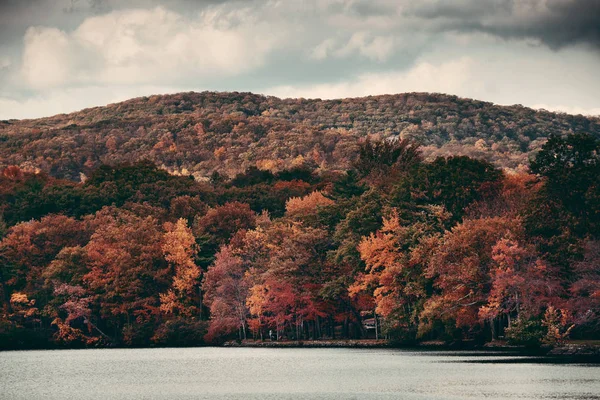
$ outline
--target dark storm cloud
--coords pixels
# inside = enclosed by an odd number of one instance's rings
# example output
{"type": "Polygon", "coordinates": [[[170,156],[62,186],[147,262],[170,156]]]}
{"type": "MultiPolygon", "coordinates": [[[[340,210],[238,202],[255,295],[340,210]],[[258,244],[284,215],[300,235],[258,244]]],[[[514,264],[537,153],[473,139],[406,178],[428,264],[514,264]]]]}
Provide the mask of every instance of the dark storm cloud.
{"type": "MultiPolygon", "coordinates": [[[[528,36],[537,36],[545,43],[553,48],[560,48],[572,44],[584,42],[593,45],[596,49],[600,49],[600,0],[588,0],[556,1],[548,1],[549,15],[534,22],[531,26],[522,28],[521,32],[515,31],[517,35],[521,33],[528,36]]],[[[505,34],[511,35],[510,29],[505,34]]]]}
{"type": "Polygon", "coordinates": [[[525,38],[537,39],[554,50],[575,44],[586,43],[600,50],[600,0],[477,0],[467,1],[463,0],[445,1],[438,0],[410,5],[403,11],[406,18],[416,18],[428,23],[433,27],[441,31],[451,30],[467,32],[484,32],[504,38],[527,39],[525,38]]]}
{"type": "Polygon", "coordinates": [[[505,13],[510,10],[511,0],[499,0],[495,1],[483,0],[475,1],[471,0],[467,1],[462,1],[434,1],[419,3],[415,3],[409,7],[407,14],[426,19],[435,19],[446,18],[464,20],[480,18],[500,13],[505,13]]]}
{"type": "MultiPolygon", "coordinates": [[[[418,30],[477,32],[486,33],[509,39],[533,38],[553,49],[560,49],[574,44],[587,43],[600,50],[600,0],[426,0],[416,1],[402,0],[398,1],[384,0],[327,0],[322,3],[327,4],[325,14],[345,14],[362,18],[393,16],[397,8],[401,10],[398,20],[398,25],[409,24],[418,30]]],[[[240,5],[263,6],[269,1],[263,0],[93,0],[0,0],[0,44],[12,41],[22,36],[27,27],[37,25],[57,26],[62,29],[68,29],[76,26],[89,16],[127,8],[147,8],[162,6],[184,14],[199,11],[208,6],[225,3],[234,8],[240,5]]],[[[307,6],[320,3],[302,0],[307,6]]],[[[307,25],[312,15],[305,15],[307,25]]]]}
{"type": "Polygon", "coordinates": [[[46,0],[0,0],[0,44],[9,44],[16,41],[21,41],[26,30],[31,26],[43,25],[48,26],[56,26],[62,29],[70,29],[76,27],[88,16],[102,13],[110,10],[110,6],[106,0],[57,0],[50,2],[46,0]]]}

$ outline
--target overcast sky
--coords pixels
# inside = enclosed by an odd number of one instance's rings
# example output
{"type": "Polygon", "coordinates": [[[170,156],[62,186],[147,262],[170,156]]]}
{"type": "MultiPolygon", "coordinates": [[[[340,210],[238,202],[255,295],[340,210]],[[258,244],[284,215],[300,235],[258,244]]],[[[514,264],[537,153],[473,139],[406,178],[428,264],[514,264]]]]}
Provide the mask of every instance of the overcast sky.
{"type": "Polygon", "coordinates": [[[0,0],[0,119],[41,117],[119,101],[138,96],[185,91],[249,91],[282,97],[335,98],[415,91],[442,92],[504,104],[522,104],[531,107],[594,115],[600,114],[600,0],[283,0],[279,1],[109,0],[0,0]]]}

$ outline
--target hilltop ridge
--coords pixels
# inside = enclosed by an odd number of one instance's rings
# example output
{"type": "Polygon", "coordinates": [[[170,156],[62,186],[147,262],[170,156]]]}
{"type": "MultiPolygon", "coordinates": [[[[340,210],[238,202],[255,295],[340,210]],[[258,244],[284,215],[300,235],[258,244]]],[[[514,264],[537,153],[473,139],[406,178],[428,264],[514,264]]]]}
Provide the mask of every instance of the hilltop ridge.
{"type": "Polygon", "coordinates": [[[286,99],[249,93],[226,92],[183,93],[134,98],[126,101],[38,119],[0,121],[0,168],[13,164],[28,169],[40,169],[56,177],[77,180],[100,165],[148,159],[176,174],[192,174],[200,180],[215,171],[232,176],[250,167],[276,171],[301,163],[308,163],[326,170],[346,169],[356,156],[356,144],[365,136],[411,138],[421,144],[425,156],[462,155],[485,159],[501,167],[515,169],[527,164],[529,155],[539,149],[550,134],[563,135],[575,132],[588,133],[600,138],[600,118],[530,109],[519,105],[501,106],[487,102],[434,93],[409,93],[330,100],[310,99],[286,99]]]}

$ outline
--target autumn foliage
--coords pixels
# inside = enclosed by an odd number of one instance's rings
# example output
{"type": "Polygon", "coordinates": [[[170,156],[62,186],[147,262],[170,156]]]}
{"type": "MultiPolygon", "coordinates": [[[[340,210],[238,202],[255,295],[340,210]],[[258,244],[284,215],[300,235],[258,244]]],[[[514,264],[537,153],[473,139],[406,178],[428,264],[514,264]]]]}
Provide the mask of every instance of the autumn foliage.
{"type": "MultiPolygon", "coordinates": [[[[419,340],[476,341],[506,340],[520,345],[558,344],[570,338],[598,338],[600,331],[600,239],[598,232],[600,209],[600,144],[592,136],[551,137],[532,161],[531,170],[503,171],[486,161],[463,156],[426,159],[413,141],[363,141],[353,169],[332,171],[324,167],[328,159],[326,147],[314,147],[310,157],[294,154],[294,162],[266,162],[231,176],[212,173],[210,179],[195,179],[184,172],[165,169],[147,161],[107,165],[88,172],[84,183],[62,180],[36,170],[10,166],[0,172],[0,348],[120,346],[186,346],[237,340],[299,340],[329,338],[382,338],[411,344],[419,340]]],[[[206,137],[209,132],[252,131],[257,139],[275,133],[252,120],[230,117],[189,125],[196,137],[206,137]]],[[[114,154],[125,144],[116,131],[102,145],[114,154]]],[[[179,146],[176,135],[164,134],[154,152],[179,146]]],[[[231,147],[219,146],[210,154],[227,164],[231,147]]],[[[277,109],[262,110],[276,116],[277,109]]]]}

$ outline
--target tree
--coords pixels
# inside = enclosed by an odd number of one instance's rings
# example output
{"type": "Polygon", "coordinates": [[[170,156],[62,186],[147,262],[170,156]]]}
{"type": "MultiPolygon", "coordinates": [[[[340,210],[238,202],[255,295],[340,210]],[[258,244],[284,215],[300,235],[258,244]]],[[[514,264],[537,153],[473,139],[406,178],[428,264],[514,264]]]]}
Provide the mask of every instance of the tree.
{"type": "Polygon", "coordinates": [[[577,262],[573,263],[573,275],[568,288],[568,295],[565,308],[571,316],[573,321],[576,325],[575,331],[581,335],[592,334],[600,329],[600,241],[596,240],[587,240],[584,244],[584,255],[583,259],[577,262]]]}
{"type": "Polygon", "coordinates": [[[391,137],[386,139],[374,141],[368,138],[358,146],[358,158],[354,163],[354,167],[362,177],[368,177],[368,181],[383,183],[400,174],[406,173],[413,167],[422,161],[421,153],[419,149],[419,145],[407,139],[400,139],[396,137],[391,137]]]}
{"type": "Polygon", "coordinates": [[[74,285],[83,285],[83,278],[89,271],[89,267],[87,257],[86,247],[78,246],[71,247],[67,246],[62,248],[51,263],[43,271],[42,276],[45,280],[45,285],[54,285],[62,283],[66,283],[74,285]]]}
{"type": "Polygon", "coordinates": [[[500,217],[504,216],[515,217],[524,216],[532,206],[539,207],[538,201],[542,185],[538,177],[532,174],[521,172],[514,173],[504,173],[501,180],[498,184],[497,191],[491,193],[470,204],[466,209],[466,217],[470,219],[500,217]]]}
{"type": "Polygon", "coordinates": [[[418,147],[418,145],[406,139],[400,139],[393,137],[382,140],[374,141],[368,138],[359,146],[358,153],[358,158],[354,166],[364,177],[375,170],[380,170],[391,167],[395,165],[399,167],[406,167],[421,161],[421,156],[418,147]]]}
{"type": "Polygon", "coordinates": [[[366,186],[360,183],[360,177],[356,170],[349,170],[340,177],[334,181],[332,192],[334,198],[351,198],[355,196],[359,196],[363,194],[366,190],[366,186]]]}
{"type": "Polygon", "coordinates": [[[8,227],[2,215],[0,213],[0,241],[4,237],[8,229],[8,227]]]}
{"type": "Polygon", "coordinates": [[[362,237],[376,231],[382,224],[382,216],[385,198],[377,191],[373,189],[366,192],[346,211],[345,216],[336,226],[333,237],[338,245],[334,255],[334,261],[338,264],[348,264],[357,272],[364,268],[357,247],[362,237]]]}
{"type": "Polygon", "coordinates": [[[250,288],[250,294],[247,300],[247,305],[251,314],[258,321],[254,325],[262,338],[262,331],[263,327],[271,327],[275,328],[277,340],[280,340],[280,335],[288,325],[296,325],[296,334],[298,331],[297,319],[299,321],[297,313],[298,303],[298,295],[296,291],[289,282],[282,282],[268,277],[263,283],[256,284],[250,288]]]}
{"type": "Polygon", "coordinates": [[[576,234],[583,236],[589,233],[596,236],[600,229],[600,141],[587,134],[573,134],[563,138],[555,135],[551,136],[530,164],[532,172],[545,178],[546,182],[545,189],[550,200],[558,202],[562,208],[574,217],[574,224],[572,228],[576,234]]]}
{"type": "Polygon", "coordinates": [[[399,208],[405,208],[428,204],[443,205],[447,211],[452,214],[452,223],[460,222],[468,207],[475,202],[495,193],[502,181],[502,173],[491,164],[485,161],[478,160],[463,156],[439,157],[430,163],[425,163],[412,174],[397,182],[391,195],[391,204],[399,208]]]}
{"type": "Polygon", "coordinates": [[[430,207],[428,216],[423,215],[423,220],[409,225],[402,225],[396,209],[389,218],[384,218],[382,228],[375,233],[363,238],[358,247],[361,257],[366,265],[365,272],[359,275],[349,290],[353,296],[363,291],[373,295],[376,306],[375,312],[385,320],[386,333],[392,333],[396,339],[415,340],[419,314],[427,294],[428,281],[423,274],[429,254],[428,245],[442,229],[448,215],[439,207],[430,207]]]}
{"type": "Polygon", "coordinates": [[[113,342],[122,342],[130,345],[148,344],[159,313],[160,302],[158,294],[166,291],[170,283],[169,265],[163,256],[163,235],[155,219],[151,217],[142,218],[126,211],[111,209],[104,209],[95,216],[99,224],[86,247],[90,270],[83,278],[84,282],[97,296],[94,308],[99,309],[100,316],[114,333],[113,342]]]}
{"type": "Polygon", "coordinates": [[[520,230],[518,220],[499,217],[472,220],[466,220],[444,234],[432,255],[426,270],[426,276],[433,279],[435,291],[425,303],[420,318],[419,333],[424,334],[433,328],[435,321],[441,321],[455,327],[468,330],[479,330],[479,308],[487,302],[490,288],[489,281],[490,268],[492,264],[492,249],[501,238],[510,238],[520,230]]]}
{"type": "Polygon", "coordinates": [[[12,312],[9,316],[18,326],[36,325],[40,323],[40,316],[39,309],[36,305],[35,299],[29,299],[26,293],[19,292],[15,292],[11,294],[10,301],[12,312]]]}
{"type": "Polygon", "coordinates": [[[253,314],[254,317],[260,317],[260,327],[269,325],[280,335],[284,329],[293,337],[305,336],[310,333],[303,331],[309,324],[312,328],[312,337],[320,336],[320,319],[326,315],[324,301],[319,298],[319,292],[324,281],[331,279],[326,268],[325,254],[331,245],[327,232],[321,229],[295,224],[273,223],[263,231],[258,230],[248,233],[242,250],[244,258],[250,262],[249,276],[253,284],[253,299],[251,303],[253,310],[264,310],[263,314],[253,314]]]}
{"type": "Polygon", "coordinates": [[[238,230],[245,229],[254,229],[256,222],[256,215],[250,208],[248,204],[237,202],[229,202],[221,206],[209,209],[205,215],[196,219],[194,226],[197,235],[204,234],[208,234],[214,241],[220,245],[227,243],[238,230]]]}
{"type": "Polygon", "coordinates": [[[208,269],[204,278],[202,288],[205,293],[204,302],[209,308],[211,315],[209,327],[206,339],[210,342],[226,336],[235,331],[240,331],[240,338],[246,338],[247,311],[246,302],[248,294],[249,284],[245,276],[246,269],[242,260],[235,252],[231,246],[223,246],[216,256],[215,261],[208,269]]]}
{"type": "Polygon", "coordinates": [[[184,195],[173,198],[170,202],[170,214],[177,218],[184,218],[191,223],[197,214],[206,212],[207,207],[205,203],[201,201],[199,196],[192,197],[188,195],[184,195]]]}
{"type": "Polygon", "coordinates": [[[73,286],[62,282],[54,287],[55,302],[60,304],[59,309],[54,312],[54,317],[52,324],[58,329],[54,335],[54,340],[59,343],[71,346],[82,346],[98,344],[101,339],[109,337],[91,321],[92,317],[91,305],[93,298],[84,287],[77,285],[73,286]],[[61,317],[61,313],[66,313],[67,316],[61,317]],[[93,335],[100,335],[101,337],[93,335]]]}
{"type": "Polygon", "coordinates": [[[505,318],[506,323],[509,327],[513,319],[528,320],[540,316],[549,304],[558,304],[563,291],[556,271],[539,257],[533,245],[522,245],[515,240],[502,238],[492,248],[492,262],[489,273],[491,285],[487,303],[479,308],[479,315],[482,321],[489,320],[493,337],[496,333],[496,318],[505,318]]]}
{"type": "Polygon", "coordinates": [[[23,291],[32,298],[43,297],[47,296],[39,296],[45,287],[44,271],[60,252],[65,247],[84,245],[89,238],[89,231],[82,222],[62,215],[49,215],[38,221],[34,220],[17,224],[9,229],[8,233],[0,243],[0,287],[4,292],[5,302],[13,290],[23,291]]]}
{"type": "Polygon", "coordinates": [[[211,308],[211,321],[208,338],[213,340],[219,336],[224,337],[238,329],[241,338],[245,338],[247,324],[251,327],[256,336],[264,337],[264,330],[268,327],[277,331],[279,336],[285,330],[289,336],[301,336],[308,323],[312,328],[312,337],[320,335],[319,318],[324,316],[324,302],[318,299],[322,282],[330,277],[325,275],[324,265],[326,252],[330,245],[327,232],[317,228],[305,227],[299,224],[273,223],[266,221],[259,227],[250,231],[240,232],[233,237],[229,245],[221,248],[213,265],[209,267],[203,286],[206,291],[206,304],[211,308]]]}
{"type": "Polygon", "coordinates": [[[197,251],[197,247],[195,238],[185,219],[181,218],[174,225],[167,224],[167,231],[164,235],[164,241],[162,248],[166,260],[174,269],[174,274],[172,286],[167,292],[160,295],[161,304],[160,310],[168,314],[174,314],[189,317],[197,313],[197,307],[193,305],[193,299],[200,296],[197,292],[201,271],[194,261],[197,251]]]}
{"type": "Polygon", "coordinates": [[[303,197],[293,197],[287,200],[286,205],[286,215],[300,219],[310,217],[316,217],[319,209],[325,207],[335,204],[334,201],[326,197],[319,191],[315,191],[310,194],[303,197]]]}

